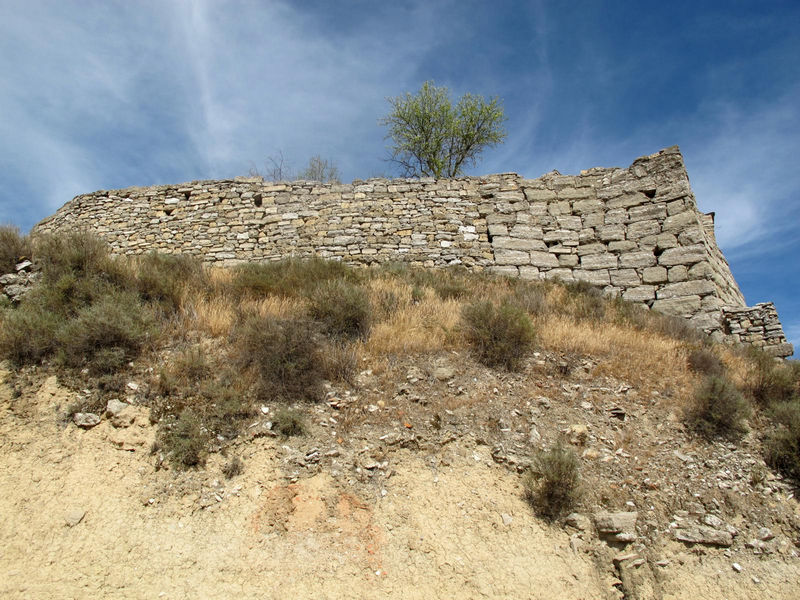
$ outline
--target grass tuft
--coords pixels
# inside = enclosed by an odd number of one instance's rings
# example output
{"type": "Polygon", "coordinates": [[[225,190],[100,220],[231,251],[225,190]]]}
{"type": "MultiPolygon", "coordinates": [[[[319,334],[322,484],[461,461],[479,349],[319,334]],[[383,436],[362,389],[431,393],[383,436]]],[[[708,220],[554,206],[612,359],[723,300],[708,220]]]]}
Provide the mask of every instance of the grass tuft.
{"type": "Polygon", "coordinates": [[[526,313],[518,306],[505,302],[498,306],[489,301],[478,301],[464,307],[462,311],[462,320],[466,338],[477,359],[487,366],[504,368],[510,371],[518,370],[533,344],[534,332],[531,322],[526,313]]]}
{"type": "Polygon", "coordinates": [[[307,434],[307,427],[302,413],[296,409],[281,408],[276,412],[273,422],[273,429],[285,437],[298,436],[307,434]]]}
{"type": "Polygon", "coordinates": [[[575,507],[580,497],[580,478],[578,457],[572,449],[559,444],[548,450],[540,451],[534,458],[532,466],[523,477],[524,496],[533,508],[537,515],[549,520],[555,520],[571,512],[575,507]]]}
{"type": "Polygon", "coordinates": [[[371,311],[369,299],[365,291],[360,287],[341,280],[324,282],[315,290],[310,299],[309,313],[312,318],[321,324],[323,332],[335,339],[347,339],[351,340],[365,338],[369,330],[371,318],[371,311]]]}
{"type": "Polygon", "coordinates": [[[705,437],[711,439],[715,438],[736,439],[746,432],[745,422],[751,413],[749,404],[731,381],[724,377],[712,375],[706,377],[695,393],[692,403],[686,411],[685,418],[688,425],[694,430],[705,437]]]}
{"type": "Polygon", "coordinates": [[[297,319],[278,319],[256,315],[250,315],[242,320],[233,333],[235,360],[240,368],[248,369],[254,375],[257,395],[262,399],[288,401],[319,401],[322,397],[323,368],[319,350],[319,341],[314,325],[307,320],[297,319]]]}
{"type": "Polygon", "coordinates": [[[8,273],[13,273],[17,264],[23,259],[31,256],[31,247],[30,238],[21,234],[18,228],[10,225],[2,225],[0,228],[0,275],[8,273]]]}

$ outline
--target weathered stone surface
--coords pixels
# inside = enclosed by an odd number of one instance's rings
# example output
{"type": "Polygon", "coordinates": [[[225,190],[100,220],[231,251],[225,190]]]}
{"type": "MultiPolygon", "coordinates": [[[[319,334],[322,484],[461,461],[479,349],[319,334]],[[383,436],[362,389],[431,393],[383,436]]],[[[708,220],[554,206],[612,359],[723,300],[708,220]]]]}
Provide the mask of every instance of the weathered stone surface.
{"type": "Polygon", "coordinates": [[[494,238],[493,243],[494,247],[499,249],[522,250],[528,251],[533,250],[547,250],[547,246],[542,240],[536,239],[527,239],[508,237],[498,237],[500,236],[494,238]]]}
{"type": "Polygon", "coordinates": [[[583,269],[597,269],[616,268],[618,260],[616,256],[612,254],[604,253],[606,254],[593,254],[585,255],[580,258],[580,264],[583,269]]]}
{"type": "Polygon", "coordinates": [[[658,299],[676,298],[696,295],[700,296],[712,293],[716,290],[713,282],[706,280],[695,280],[676,283],[672,283],[665,285],[657,291],[657,295],[658,299]]]}
{"type": "Polygon", "coordinates": [[[637,287],[629,288],[624,291],[622,295],[623,299],[634,302],[645,302],[654,299],[656,294],[655,287],[651,285],[643,285],[637,287]]]}
{"type": "Polygon", "coordinates": [[[676,316],[689,317],[699,311],[701,306],[701,298],[698,296],[688,296],[690,297],[663,299],[655,300],[652,306],[653,310],[666,314],[676,316]]]}
{"type": "Polygon", "coordinates": [[[648,284],[666,282],[668,277],[667,268],[658,266],[643,268],[642,281],[648,284]]]}
{"type": "Polygon", "coordinates": [[[632,223],[627,227],[626,238],[630,240],[634,240],[646,237],[646,236],[657,235],[661,233],[661,227],[658,221],[654,220],[647,220],[649,221],[644,221],[632,223]]]}
{"type": "Polygon", "coordinates": [[[687,265],[696,263],[706,259],[706,254],[704,246],[701,243],[693,246],[672,248],[664,250],[658,260],[658,263],[665,266],[669,266],[681,264],[687,265]]]}
{"type": "Polygon", "coordinates": [[[75,425],[82,428],[87,429],[91,428],[99,424],[101,419],[97,414],[91,413],[75,413],[73,416],[73,421],[75,425]]]}
{"type": "MultiPolygon", "coordinates": [[[[497,265],[524,265],[531,264],[530,253],[525,251],[497,248],[495,251],[495,261],[497,265]]],[[[553,260],[557,263],[557,259],[553,256],[553,260]]]]}
{"type": "Polygon", "coordinates": [[[640,251],[636,252],[631,252],[620,257],[620,262],[619,266],[622,268],[641,268],[656,265],[657,260],[652,251],[640,251]]]}
{"type": "Polygon", "coordinates": [[[573,271],[574,279],[592,284],[592,285],[601,286],[610,285],[610,280],[608,269],[598,270],[581,270],[577,269],[573,271]]]}
{"type": "Polygon", "coordinates": [[[544,267],[555,268],[559,266],[558,258],[553,254],[546,252],[532,251],[529,256],[529,264],[533,266],[542,268],[544,267]]]}
{"type": "Polygon", "coordinates": [[[631,542],[635,541],[637,537],[635,528],[638,516],[638,512],[619,512],[613,513],[602,511],[593,515],[596,530],[601,537],[615,541],[622,542],[631,542]]]}
{"type": "Polygon", "coordinates": [[[709,526],[694,524],[688,524],[683,527],[675,529],[673,533],[676,540],[686,543],[693,544],[699,544],[726,547],[730,547],[733,542],[732,534],[727,531],[719,530],[709,526]]]}
{"type": "Polygon", "coordinates": [[[636,270],[632,269],[622,269],[610,272],[611,285],[627,288],[633,286],[639,286],[641,283],[641,279],[636,270]]]}

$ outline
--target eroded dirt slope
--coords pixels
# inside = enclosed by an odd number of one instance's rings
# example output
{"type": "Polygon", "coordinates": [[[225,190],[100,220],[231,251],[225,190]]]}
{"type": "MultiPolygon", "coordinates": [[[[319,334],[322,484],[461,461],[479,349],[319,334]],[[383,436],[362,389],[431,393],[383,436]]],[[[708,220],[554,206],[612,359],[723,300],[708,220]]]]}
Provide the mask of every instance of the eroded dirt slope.
{"type": "MultiPolygon", "coordinates": [[[[150,450],[154,434],[144,407],[131,406],[126,427],[114,427],[108,419],[88,431],[63,422],[61,417],[74,394],[52,377],[42,380],[30,393],[16,394],[4,383],[0,391],[0,594],[8,598],[227,598],[620,598],[618,575],[592,542],[568,528],[549,525],[535,518],[522,496],[518,473],[493,459],[493,446],[466,434],[436,448],[396,448],[387,477],[356,477],[375,465],[348,471],[336,461],[343,458],[331,451],[325,468],[311,469],[296,477],[287,467],[286,456],[298,450],[289,441],[269,436],[244,440],[235,449],[247,466],[242,474],[227,480],[219,473],[225,458],[213,454],[205,470],[182,473],[155,469],[150,450]]],[[[628,597],[689,598],[795,598],[800,574],[800,561],[785,556],[727,555],[722,551],[692,552],[675,541],[658,548],[668,559],[663,566],[653,566],[651,579],[627,589],[628,597]]]]}

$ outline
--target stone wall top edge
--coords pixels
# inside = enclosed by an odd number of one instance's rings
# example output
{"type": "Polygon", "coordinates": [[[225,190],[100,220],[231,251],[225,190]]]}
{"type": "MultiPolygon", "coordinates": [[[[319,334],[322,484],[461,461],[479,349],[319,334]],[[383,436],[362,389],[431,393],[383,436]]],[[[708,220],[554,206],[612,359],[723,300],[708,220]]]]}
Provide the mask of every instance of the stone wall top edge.
{"type": "Polygon", "coordinates": [[[267,180],[262,177],[243,177],[197,180],[185,182],[144,186],[131,186],[123,188],[105,189],[80,194],[74,198],[129,194],[135,191],[162,191],[199,186],[233,186],[237,185],[272,186],[284,185],[298,187],[319,187],[340,186],[346,188],[367,184],[384,183],[388,185],[397,184],[435,184],[447,181],[452,182],[479,183],[498,178],[514,178],[521,182],[546,180],[554,176],[567,177],[598,176],[607,173],[631,170],[634,166],[653,161],[665,156],[680,155],[679,146],[672,146],[651,154],[636,158],[629,167],[594,167],[584,170],[577,174],[561,174],[557,171],[552,171],[533,178],[526,177],[515,172],[505,172],[481,175],[474,175],[437,179],[431,177],[423,178],[381,178],[355,179],[350,183],[322,183],[308,180],[274,181],[267,180]]]}

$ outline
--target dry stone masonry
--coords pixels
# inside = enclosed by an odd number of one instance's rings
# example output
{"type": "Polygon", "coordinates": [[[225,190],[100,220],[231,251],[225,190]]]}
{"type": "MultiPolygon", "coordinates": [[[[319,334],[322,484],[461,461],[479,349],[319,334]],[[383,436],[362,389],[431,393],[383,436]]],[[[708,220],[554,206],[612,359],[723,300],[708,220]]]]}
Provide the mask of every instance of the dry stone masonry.
{"type": "Polygon", "coordinates": [[[529,279],[584,281],[663,313],[684,317],[700,328],[719,337],[757,345],[779,357],[792,354],[772,304],[748,308],[714,236],[713,214],[699,213],[679,148],[673,147],[638,159],[628,168],[592,168],[572,177],[554,171],[534,180],[511,173],[451,179],[374,179],[346,184],[323,184],[305,181],[273,183],[255,177],[99,192],[78,196],[33,229],[38,233],[76,228],[93,230],[105,238],[117,254],[136,254],[153,250],[201,256],[206,262],[230,265],[245,261],[265,261],[291,256],[320,256],[365,265],[397,260],[428,267],[455,265],[529,279]]]}

